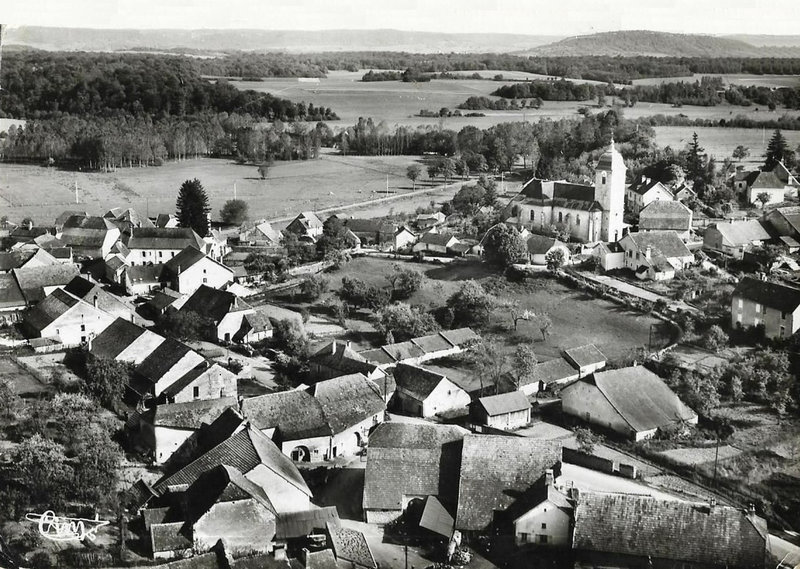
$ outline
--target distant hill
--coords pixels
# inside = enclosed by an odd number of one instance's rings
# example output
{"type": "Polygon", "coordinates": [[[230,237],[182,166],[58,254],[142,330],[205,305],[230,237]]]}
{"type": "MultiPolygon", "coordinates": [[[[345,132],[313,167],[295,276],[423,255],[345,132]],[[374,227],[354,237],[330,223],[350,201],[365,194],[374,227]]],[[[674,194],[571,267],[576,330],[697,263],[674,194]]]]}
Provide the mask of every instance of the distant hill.
{"type": "Polygon", "coordinates": [[[184,50],[189,52],[210,53],[226,51],[275,51],[298,52],[345,51],[401,51],[413,53],[504,53],[529,49],[561,39],[564,36],[540,36],[534,35],[412,32],[396,30],[334,30],[312,31],[228,30],[130,30],[29,27],[8,28],[5,39],[6,44],[49,50],[111,51],[144,49],[169,51],[184,50]]]}
{"type": "Polygon", "coordinates": [[[722,36],[726,38],[744,42],[757,47],[800,47],[800,35],[793,35],[789,36],[783,35],[762,35],[740,34],[736,35],[722,36]]]}
{"type": "Polygon", "coordinates": [[[738,39],[700,35],[677,34],[651,31],[634,30],[610,32],[567,38],[553,43],[522,51],[521,54],[539,56],[580,56],[595,55],[618,56],[695,57],[800,57],[800,47],[759,47],[738,39]]]}

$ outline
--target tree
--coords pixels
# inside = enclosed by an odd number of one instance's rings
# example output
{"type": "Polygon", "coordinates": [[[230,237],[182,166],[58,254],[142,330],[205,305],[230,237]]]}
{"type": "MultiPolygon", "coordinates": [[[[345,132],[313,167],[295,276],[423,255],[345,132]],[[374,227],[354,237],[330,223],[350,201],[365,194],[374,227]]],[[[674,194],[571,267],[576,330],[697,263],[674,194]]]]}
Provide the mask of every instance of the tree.
{"type": "Polygon", "coordinates": [[[456,171],[456,164],[454,160],[450,158],[445,158],[441,160],[440,173],[445,179],[445,184],[455,175],[456,171]]]}
{"type": "Polygon", "coordinates": [[[494,343],[488,340],[484,340],[472,348],[469,353],[469,360],[475,368],[480,380],[481,390],[481,394],[485,396],[485,390],[486,386],[484,381],[488,380],[489,385],[493,385],[495,394],[498,393],[504,376],[508,373],[508,359],[502,350],[494,343]]]}
{"type": "Polygon", "coordinates": [[[553,249],[547,253],[545,257],[547,269],[553,272],[557,272],[563,265],[565,261],[565,257],[564,253],[562,249],[553,249]]]}
{"type": "Polygon", "coordinates": [[[423,280],[423,275],[414,269],[404,268],[398,264],[393,265],[393,272],[386,276],[392,287],[392,300],[403,300],[407,299],[421,287],[423,280]]]}
{"type": "Polygon", "coordinates": [[[420,309],[404,303],[396,303],[385,306],[376,313],[376,329],[385,336],[391,333],[393,339],[403,341],[416,337],[428,335],[439,331],[439,326],[431,314],[420,309]]]}
{"type": "Polygon", "coordinates": [[[309,301],[314,301],[320,298],[328,289],[329,282],[325,279],[314,275],[310,275],[304,279],[301,284],[301,294],[309,301]]]}
{"type": "Polygon", "coordinates": [[[265,163],[260,164],[257,169],[261,179],[263,180],[266,179],[270,168],[270,166],[267,162],[263,162],[265,163]]]}
{"type": "Polygon", "coordinates": [[[478,183],[473,185],[463,185],[452,199],[451,203],[454,210],[465,215],[475,215],[484,204],[486,196],[486,189],[478,183]]]}
{"type": "Polygon", "coordinates": [[[535,317],[535,313],[529,308],[520,306],[519,302],[516,301],[505,304],[509,311],[513,322],[515,332],[518,328],[518,324],[520,320],[529,321],[535,317]]]}
{"type": "Polygon", "coordinates": [[[119,447],[113,440],[108,429],[97,423],[88,423],[80,426],[75,437],[76,441],[72,449],[75,454],[76,462],[74,469],[74,488],[82,499],[97,502],[105,502],[113,495],[117,483],[119,468],[122,457],[119,447]]]}
{"type": "Polygon", "coordinates": [[[299,358],[304,360],[309,356],[310,342],[301,324],[294,320],[286,319],[282,319],[274,323],[273,330],[273,337],[275,344],[289,356],[299,358]]]}
{"type": "Polygon", "coordinates": [[[512,357],[512,374],[516,384],[518,390],[525,382],[533,377],[538,360],[532,347],[524,344],[519,344],[516,348],[512,357]]]}
{"type": "Polygon", "coordinates": [[[413,188],[411,189],[415,190],[416,183],[417,179],[421,176],[422,172],[422,168],[417,164],[413,164],[407,167],[406,175],[412,182],[413,188]]]}
{"type": "Polygon", "coordinates": [[[727,347],[729,340],[728,335],[723,331],[721,327],[717,325],[713,325],[707,330],[702,339],[703,346],[711,351],[718,352],[725,347],[727,347]]]}
{"type": "Polygon", "coordinates": [[[338,216],[332,215],[323,222],[323,232],[318,240],[316,245],[318,253],[324,257],[328,255],[333,251],[338,251],[349,248],[346,238],[347,230],[342,219],[338,216]]]}
{"type": "Polygon", "coordinates": [[[14,452],[13,468],[19,478],[24,481],[32,502],[37,504],[42,503],[52,507],[57,507],[64,502],[68,494],[73,478],[73,470],[68,461],[65,447],[37,433],[32,436],[23,440],[14,452]]]}
{"type": "Polygon", "coordinates": [[[200,181],[196,179],[186,181],[181,185],[176,203],[177,215],[180,226],[193,229],[199,236],[204,237],[208,235],[209,225],[208,215],[210,211],[210,208],[207,195],[200,181]]]}
{"type": "Polygon", "coordinates": [[[781,131],[779,129],[774,131],[773,135],[769,142],[766,150],[766,154],[764,166],[764,170],[770,171],[780,162],[784,160],[788,147],[787,142],[781,131]]]}
{"type": "Polygon", "coordinates": [[[173,337],[185,341],[203,339],[207,334],[212,324],[210,318],[194,311],[188,310],[174,311],[176,310],[170,310],[161,317],[158,322],[158,326],[163,334],[168,337],[173,337]]]}
{"type": "Polygon", "coordinates": [[[738,145],[733,151],[732,156],[735,160],[739,161],[739,162],[746,158],[750,155],[749,148],[742,145],[738,145]]]}
{"type": "Polygon", "coordinates": [[[761,192],[759,193],[758,193],[756,198],[758,202],[762,203],[762,210],[770,200],[770,194],[766,192],[761,192]]]}
{"type": "Polygon", "coordinates": [[[240,225],[248,219],[248,204],[243,199],[227,200],[220,211],[220,215],[223,222],[230,225],[240,225]]]}
{"type": "Polygon", "coordinates": [[[113,409],[121,402],[126,384],[130,381],[131,371],[129,364],[125,362],[89,354],[86,361],[86,380],[84,384],[86,394],[96,398],[102,405],[113,409]]]}
{"type": "Polygon", "coordinates": [[[488,263],[500,267],[506,267],[513,264],[526,262],[527,254],[527,248],[526,243],[517,229],[504,223],[495,226],[488,231],[483,240],[484,260],[488,263]]]}
{"type": "Polygon", "coordinates": [[[352,306],[359,308],[366,308],[372,310],[379,310],[389,302],[390,295],[387,291],[373,285],[368,284],[360,279],[352,277],[343,277],[342,282],[342,286],[339,292],[340,298],[352,306]]]}
{"type": "Polygon", "coordinates": [[[546,341],[549,336],[552,326],[552,322],[549,316],[545,313],[541,313],[535,317],[536,324],[542,336],[542,340],[546,341]]]}
{"type": "Polygon", "coordinates": [[[495,297],[487,293],[480,283],[473,281],[467,281],[462,284],[459,290],[449,297],[446,304],[453,310],[454,324],[467,326],[471,325],[484,326],[488,321],[491,313],[497,305],[497,301],[495,297]]]}
{"type": "Polygon", "coordinates": [[[575,438],[581,452],[588,454],[593,454],[596,445],[602,443],[602,438],[597,435],[587,428],[579,427],[574,429],[575,438]]]}

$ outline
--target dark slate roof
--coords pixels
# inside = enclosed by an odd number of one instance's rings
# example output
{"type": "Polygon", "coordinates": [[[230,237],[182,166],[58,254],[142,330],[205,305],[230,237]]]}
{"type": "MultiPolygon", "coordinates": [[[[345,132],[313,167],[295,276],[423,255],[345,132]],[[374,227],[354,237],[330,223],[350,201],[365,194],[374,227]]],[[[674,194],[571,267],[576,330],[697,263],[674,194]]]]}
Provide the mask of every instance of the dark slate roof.
{"type": "Polygon", "coordinates": [[[327,422],[320,402],[309,392],[302,390],[294,390],[275,393],[244,399],[241,406],[243,415],[257,427],[262,430],[277,428],[282,440],[293,440],[333,435],[331,428],[327,422]]]}
{"type": "MultiPolygon", "coordinates": [[[[272,554],[266,553],[251,555],[253,556],[242,557],[229,561],[227,565],[228,569],[290,569],[290,564],[288,560],[277,560],[272,554]]],[[[311,569],[309,566],[307,569],[311,569]]]]}
{"type": "Polygon", "coordinates": [[[52,255],[43,249],[22,249],[6,252],[0,252],[0,271],[7,272],[21,267],[35,257],[40,258],[44,264],[53,264],[56,262],[52,255]]]}
{"type": "Polygon", "coordinates": [[[748,185],[754,189],[767,189],[784,188],[786,184],[779,179],[773,171],[760,171],[752,181],[748,180],[748,185]]]}
{"type": "Polygon", "coordinates": [[[765,281],[750,277],[744,277],[738,284],[733,293],[733,297],[743,298],[783,312],[794,312],[800,304],[800,289],[773,282],[765,281]]]}
{"type": "Polygon", "coordinates": [[[125,237],[124,243],[130,249],[162,249],[181,250],[188,246],[193,246],[197,249],[201,249],[205,246],[202,238],[190,228],[169,228],[151,227],[149,228],[137,228],[133,230],[133,235],[125,237]]]}
{"type": "Polygon", "coordinates": [[[551,250],[554,246],[562,246],[567,247],[564,243],[554,238],[536,234],[532,234],[528,239],[526,243],[528,252],[531,254],[545,254],[551,250]]]}
{"type": "Polygon", "coordinates": [[[168,260],[165,265],[168,270],[173,274],[177,274],[179,267],[181,272],[184,271],[202,260],[207,259],[213,263],[225,267],[206,255],[194,246],[191,245],[186,247],[182,250],[174,257],[168,260]]]}
{"type": "Polygon", "coordinates": [[[467,431],[458,426],[427,423],[401,423],[387,422],[378,426],[370,436],[366,467],[363,505],[365,509],[390,510],[401,510],[403,495],[414,496],[436,495],[451,492],[454,500],[457,473],[459,466],[460,448],[450,448],[460,443],[467,431]]]}
{"type": "Polygon", "coordinates": [[[594,344],[589,344],[582,346],[568,349],[564,351],[565,355],[572,360],[576,364],[581,367],[597,364],[608,361],[606,357],[594,344]]]}
{"type": "Polygon", "coordinates": [[[159,480],[153,487],[158,494],[163,494],[169,486],[192,484],[201,475],[211,469],[223,464],[235,468],[245,474],[262,464],[271,470],[280,477],[311,497],[311,492],[291,459],[282,453],[275,444],[255,427],[249,425],[227,439],[175,473],[159,480]]]}
{"type": "Polygon", "coordinates": [[[135,309],[127,304],[116,296],[108,292],[99,285],[88,280],[82,277],[74,277],[64,288],[65,291],[76,297],[81,299],[90,304],[96,303],[98,308],[110,314],[130,317],[134,315],[135,309]]]}
{"type": "Polygon", "coordinates": [[[440,332],[441,335],[452,344],[464,347],[481,340],[479,335],[469,328],[457,328],[459,329],[447,330],[440,332]]]}
{"type": "Polygon", "coordinates": [[[33,307],[25,316],[25,320],[26,326],[39,332],[65,314],[81,301],[77,298],[61,289],[56,289],[53,293],[33,307]]]}
{"type": "Polygon", "coordinates": [[[368,363],[364,357],[354,350],[346,342],[338,342],[334,341],[319,350],[310,358],[310,362],[341,372],[342,374],[359,373],[369,374],[376,369],[376,365],[368,363]]]}
{"type": "Polygon", "coordinates": [[[236,406],[237,402],[236,396],[178,403],[158,405],[155,409],[153,420],[153,425],[188,430],[195,430],[216,420],[225,410],[236,406]]]}
{"type": "Polygon", "coordinates": [[[329,506],[308,510],[295,512],[279,513],[277,520],[276,534],[275,538],[279,540],[296,538],[306,536],[315,531],[324,531],[328,522],[332,522],[338,526],[339,518],[336,506],[329,506]]]}
{"type": "Polygon", "coordinates": [[[419,241],[421,243],[433,245],[446,246],[454,237],[453,235],[445,233],[427,232],[420,236],[419,241]]]}
{"type": "Polygon", "coordinates": [[[655,187],[659,186],[665,191],[671,195],[670,189],[663,184],[655,179],[641,178],[639,181],[633,184],[629,188],[629,190],[635,193],[640,195],[644,195],[655,187]]]}
{"type": "Polygon", "coordinates": [[[409,341],[385,345],[381,349],[396,361],[401,361],[422,356],[424,353],[421,349],[410,341],[409,341]]]}
{"type": "Polygon", "coordinates": [[[55,220],[55,226],[58,227],[62,226],[66,223],[68,219],[75,216],[80,217],[89,217],[88,212],[76,210],[64,210],[55,220]]]}
{"type": "Polygon", "coordinates": [[[332,433],[340,433],[385,409],[385,402],[375,384],[360,373],[356,373],[318,382],[311,388],[314,396],[320,405],[327,423],[332,433]]]}
{"type": "Polygon", "coordinates": [[[531,405],[526,395],[519,391],[510,391],[510,392],[479,398],[477,404],[483,408],[489,416],[496,416],[519,411],[530,409],[531,405]]]}
{"type": "Polygon", "coordinates": [[[685,562],[701,565],[737,568],[764,567],[766,552],[766,525],[763,520],[731,507],[671,500],[661,500],[639,495],[580,493],[575,510],[574,549],[583,551],[602,552],[685,562]]]}
{"type": "Polygon", "coordinates": [[[651,250],[651,255],[654,257],[660,254],[667,258],[688,257],[693,256],[675,231],[649,231],[645,232],[633,233],[627,234],[641,252],[643,252],[649,247],[651,250]]]}
{"type": "Polygon", "coordinates": [[[111,221],[103,217],[95,216],[73,215],[66,220],[63,227],[64,233],[69,233],[68,230],[75,229],[85,229],[99,231],[104,235],[108,230],[115,229],[116,227],[111,221]]]}
{"type": "Polygon", "coordinates": [[[552,185],[552,195],[554,199],[581,202],[595,202],[595,188],[591,185],[577,184],[561,181],[549,181],[538,179],[533,179],[525,184],[520,193],[522,196],[536,200],[547,200],[548,198],[543,190],[543,186],[548,185],[552,185]]]}
{"type": "Polygon", "coordinates": [[[444,375],[416,366],[402,363],[398,363],[394,370],[394,375],[397,387],[409,393],[419,400],[425,400],[442,381],[446,379],[444,375]]]}
{"type": "Polygon", "coordinates": [[[362,567],[370,569],[377,569],[377,565],[369,546],[363,533],[353,529],[345,528],[333,523],[328,522],[327,529],[331,539],[333,552],[338,561],[343,561],[352,563],[356,567],[362,567]]]}
{"type": "Polygon", "coordinates": [[[114,359],[144,333],[145,329],[124,318],[118,318],[92,340],[91,353],[96,356],[114,359]]]}
{"type": "Polygon", "coordinates": [[[234,337],[234,341],[237,341],[240,336],[240,331],[242,336],[247,333],[252,332],[265,332],[273,329],[273,326],[268,316],[258,311],[246,314],[243,318],[242,322],[242,326],[240,330],[234,337]]]}
{"type": "Polygon", "coordinates": [[[359,353],[366,361],[373,362],[378,365],[393,364],[396,360],[381,348],[374,348],[376,349],[365,350],[359,353]]]}
{"type": "Polygon", "coordinates": [[[173,383],[163,391],[163,395],[168,398],[178,395],[180,393],[199,378],[204,375],[211,377],[216,375],[223,376],[227,376],[228,383],[235,383],[236,381],[234,374],[221,366],[217,363],[212,363],[207,360],[203,360],[173,383]]]}
{"type": "Polygon", "coordinates": [[[717,230],[728,243],[733,246],[745,245],[753,242],[769,240],[772,237],[766,226],[766,223],[759,220],[739,220],[737,221],[722,222],[710,225],[709,229],[713,228],[717,230]]]}
{"type": "Polygon", "coordinates": [[[343,225],[355,233],[381,233],[394,234],[396,227],[394,224],[388,221],[379,219],[366,219],[353,218],[343,220],[343,225]]]}
{"type": "Polygon", "coordinates": [[[153,553],[174,551],[191,550],[193,546],[193,542],[181,532],[185,522],[171,522],[173,523],[157,524],[152,525],[150,529],[151,537],[151,545],[153,553]]]}
{"type": "Polygon", "coordinates": [[[425,336],[413,338],[410,341],[419,348],[426,354],[437,352],[450,350],[455,346],[445,339],[440,333],[425,336]]]}
{"type": "Polygon", "coordinates": [[[13,274],[0,274],[0,307],[21,307],[25,305],[25,298],[13,274]]]}
{"type": "MultiPolygon", "coordinates": [[[[647,431],[672,424],[678,421],[689,420],[697,417],[659,377],[641,365],[595,373],[580,381],[596,385],[600,392],[635,432],[647,431]]],[[[568,397],[572,387],[567,387],[562,393],[562,399],[568,397]]]]}
{"type": "Polygon", "coordinates": [[[173,304],[177,299],[181,297],[181,294],[170,290],[169,288],[162,291],[156,291],[153,296],[153,298],[146,303],[149,307],[159,312],[164,309],[173,304]]]}
{"type": "Polygon", "coordinates": [[[458,503],[455,528],[463,530],[482,530],[492,523],[495,512],[503,511],[511,505],[517,497],[541,477],[545,470],[554,466],[561,458],[561,443],[556,441],[497,435],[468,435],[464,437],[460,469],[458,503]]]}
{"type": "Polygon", "coordinates": [[[525,378],[522,385],[533,383],[538,381],[546,385],[573,377],[577,379],[578,373],[569,363],[562,358],[556,358],[543,362],[537,363],[534,367],[533,372],[529,378],[525,378]]]}
{"type": "MultiPolygon", "coordinates": [[[[170,475],[198,458],[230,437],[245,424],[245,420],[234,405],[226,408],[214,418],[214,412],[210,412],[207,418],[199,417],[200,427],[183,443],[173,453],[165,463],[164,472],[170,475]]],[[[198,422],[196,417],[189,417],[193,425],[198,422]]]]}
{"type": "Polygon", "coordinates": [[[154,384],[168,371],[187,354],[192,351],[188,346],[172,338],[166,338],[158,347],[137,366],[136,373],[154,384]]]}
{"type": "Polygon", "coordinates": [[[231,292],[210,287],[206,285],[201,285],[186,301],[181,308],[181,311],[193,311],[210,318],[216,323],[220,322],[228,313],[233,312],[251,309],[250,305],[231,292]]]}
{"type": "MultiPolygon", "coordinates": [[[[186,501],[189,510],[187,522],[193,523],[209,511],[213,505],[223,502],[232,502],[251,499],[276,515],[276,510],[263,488],[249,480],[236,468],[224,464],[220,464],[201,474],[188,488],[186,494],[186,501]]],[[[229,513],[236,514],[253,514],[252,510],[246,507],[229,513]]],[[[247,523],[247,519],[238,516],[231,520],[231,524],[247,523]]],[[[255,523],[257,520],[249,520],[255,523]]]]}
{"type": "Polygon", "coordinates": [[[139,265],[129,266],[125,268],[126,277],[131,285],[144,284],[157,284],[161,282],[165,264],[154,264],[152,265],[139,265]]]}
{"type": "Polygon", "coordinates": [[[794,206],[782,207],[776,208],[770,212],[767,217],[769,219],[775,216],[783,217],[786,222],[795,232],[800,233],[800,207],[794,206]]]}
{"type": "Polygon", "coordinates": [[[48,266],[25,269],[14,269],[13,273],[21,290],[26,299],[30,303],[37,302],[45,297],[43,287],[67,285],[74,277],[79,276],[79,271],[73,264],[59,264],[48,266]]]}

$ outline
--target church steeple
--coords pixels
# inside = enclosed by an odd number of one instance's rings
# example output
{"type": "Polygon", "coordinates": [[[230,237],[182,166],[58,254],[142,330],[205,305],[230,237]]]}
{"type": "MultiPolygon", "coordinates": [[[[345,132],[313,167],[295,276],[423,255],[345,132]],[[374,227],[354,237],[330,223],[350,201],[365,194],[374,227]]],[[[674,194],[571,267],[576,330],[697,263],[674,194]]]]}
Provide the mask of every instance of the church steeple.
{"type": "Polygon", "coordinates": [[[595,199],[600,205],[603,211],[602,218],[601,239],[605,241],[616,241],[622,237],[625,190],[625,183],[626,167],[620,153],[616,149],[613,134],[609,149],[601,155],[596,168],[595,183],[595,199]]]}

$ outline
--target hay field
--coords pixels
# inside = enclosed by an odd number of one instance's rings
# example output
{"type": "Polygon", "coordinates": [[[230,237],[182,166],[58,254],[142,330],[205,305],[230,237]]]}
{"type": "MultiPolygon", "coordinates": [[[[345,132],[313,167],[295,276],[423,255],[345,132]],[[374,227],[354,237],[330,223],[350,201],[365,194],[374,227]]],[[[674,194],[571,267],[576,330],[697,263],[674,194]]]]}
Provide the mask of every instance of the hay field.
{"type": "MultiPolygon", "coordinates": [[[[661,147],[669,146],[676,150],[683,149],[691,139],[693,133],[697,131],[699,143],[709,155],[714,156],[720,161],[727,157],[731,157],[733,150],[739,145],[743,145],[749,148],[750,156],[747,161],[754,164],[762,162],[765,150],[773,131],[769,129],[756,129],[705,127],[655,127],[656,143],[661,147]]],[[[791,149],[796,149],[800,143],[800,131],[782,131],[791,149]]]]}

